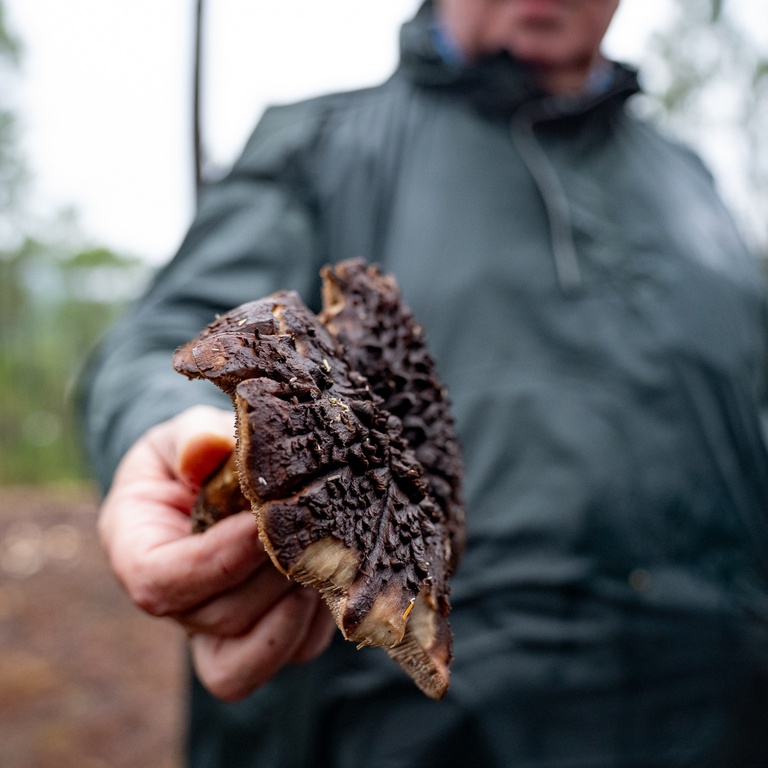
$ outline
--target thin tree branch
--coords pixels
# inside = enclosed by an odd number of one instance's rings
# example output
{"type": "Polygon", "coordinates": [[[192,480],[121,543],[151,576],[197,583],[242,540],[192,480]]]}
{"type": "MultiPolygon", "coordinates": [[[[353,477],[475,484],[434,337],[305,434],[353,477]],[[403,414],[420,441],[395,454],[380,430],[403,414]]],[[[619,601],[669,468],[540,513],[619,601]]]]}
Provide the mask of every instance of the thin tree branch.
{"type": "Polygon", "coordinates": [[[202,56],[203,50],[202,37],[204,10],[204,0],[197,0],[196,7],[194,38],[194,63],[193,86],[193,140],[195,199],[199,200],[203,184],[203,148],[201,118],[202,65],[202,56]]]}

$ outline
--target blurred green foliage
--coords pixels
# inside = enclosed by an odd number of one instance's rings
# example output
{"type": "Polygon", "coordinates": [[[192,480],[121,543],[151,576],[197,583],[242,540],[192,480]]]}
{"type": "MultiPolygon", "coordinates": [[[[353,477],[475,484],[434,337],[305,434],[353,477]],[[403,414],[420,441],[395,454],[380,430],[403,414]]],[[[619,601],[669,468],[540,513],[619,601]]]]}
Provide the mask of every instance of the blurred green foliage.
{"type": "Polygon", "coordinates": [[[88,476],[75,423],[73,396],[76,379],[96,341],[146,282],[150,270],[143,262],[89,244],[71,212],[56,212],[43,220],[29,215],[26,204],[29,193],[25,159],[20,151],[12,95],[23,50],[20,42],[6,26],[3,4],[0,0],[0,87],[5,97],[0,104],[0,484],[33,483],[82,479],[88,476]]]}
{"type": "Polygon", "coordinates": [[[644,57],[643,70],[653,81],[651,92],[656,101],[653,117],[668,129],[671,134],[691,145],[706,157],[719,159],[721,187],[752,247],[768,260],[768,87],[768,46],[764,32],[768,23],[768,4],[758,1],[750,6],[725,0],[673,0],[669,19],[652,37],[644,57]]]}
{"type": "Polygon", "coordinates": [[[61,253],[60,247],[27,238],[14,252],[0,254],[0,437],[0,484],[49,482],[87,478],[87,473],[74,412],[74,392],[77,378],[90,352],[106,329],[145,282],[150,270],[138,259],[124,257],[102,248],[61,253]]]}

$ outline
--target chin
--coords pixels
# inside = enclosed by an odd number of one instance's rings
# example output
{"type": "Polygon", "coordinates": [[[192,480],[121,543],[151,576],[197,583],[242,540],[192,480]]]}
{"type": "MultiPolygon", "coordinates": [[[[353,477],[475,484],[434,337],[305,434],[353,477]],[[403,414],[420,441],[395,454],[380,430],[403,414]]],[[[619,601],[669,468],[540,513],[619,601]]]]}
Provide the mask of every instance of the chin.
{"type": "Polygon", "coordinates": [[[515,41],[506,49],[514,56],[520,60],[533,65],[554,69],[579,67],[593,58],[593,51],[586,51],[565,45],[553,35],[539,35],[534,37],[529,37],[522,41],[515,41]]]}

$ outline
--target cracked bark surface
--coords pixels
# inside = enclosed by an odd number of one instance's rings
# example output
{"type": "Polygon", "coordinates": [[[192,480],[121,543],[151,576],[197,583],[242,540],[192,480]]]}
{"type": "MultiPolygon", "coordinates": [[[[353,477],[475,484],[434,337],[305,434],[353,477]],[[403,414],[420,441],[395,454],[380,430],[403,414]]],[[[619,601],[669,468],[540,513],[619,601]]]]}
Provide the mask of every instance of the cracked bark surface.
{"type": "Polygon", "coordinates": [[[262,542],[276,566],[300,583],[320,589],[345,637],[359,644],[382,646],[428,696],[439,699],[448,688],[451,656],[448,583],[463,545],[463,515],[460,496],[461,464],[445,392],[438,382],[419,328],[401,301],[394,281],[356,259],[323,270],[325,311],[317,318],[293,292],[282,292],[227,312],[174,354],[174,367],[189,378],[208,378],[232,397],[238,419],[235,456],[205,485],[193,517],[199,531],[225,514],[250,506],[256,518],[262,542]]]}

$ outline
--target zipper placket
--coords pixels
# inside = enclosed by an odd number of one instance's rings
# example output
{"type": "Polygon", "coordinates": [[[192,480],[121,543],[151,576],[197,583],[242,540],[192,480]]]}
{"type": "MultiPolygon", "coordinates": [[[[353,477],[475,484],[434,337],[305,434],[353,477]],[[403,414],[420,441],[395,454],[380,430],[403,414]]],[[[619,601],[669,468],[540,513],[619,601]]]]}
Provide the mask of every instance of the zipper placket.
{"type": "Polygon", "coordinates": [[[531,176],[544,204],[549,225],[554,264],[559,287],[564,296],[574,296],[582,290],[583,282],[573,235],[572,220],[569,201],[558,176],[553,166],[535,135],[534,126],[538,123],[555,116],[547,102],[531,102],[517,110],[510,123],[511,138],[523,162],[531,176]]]}

